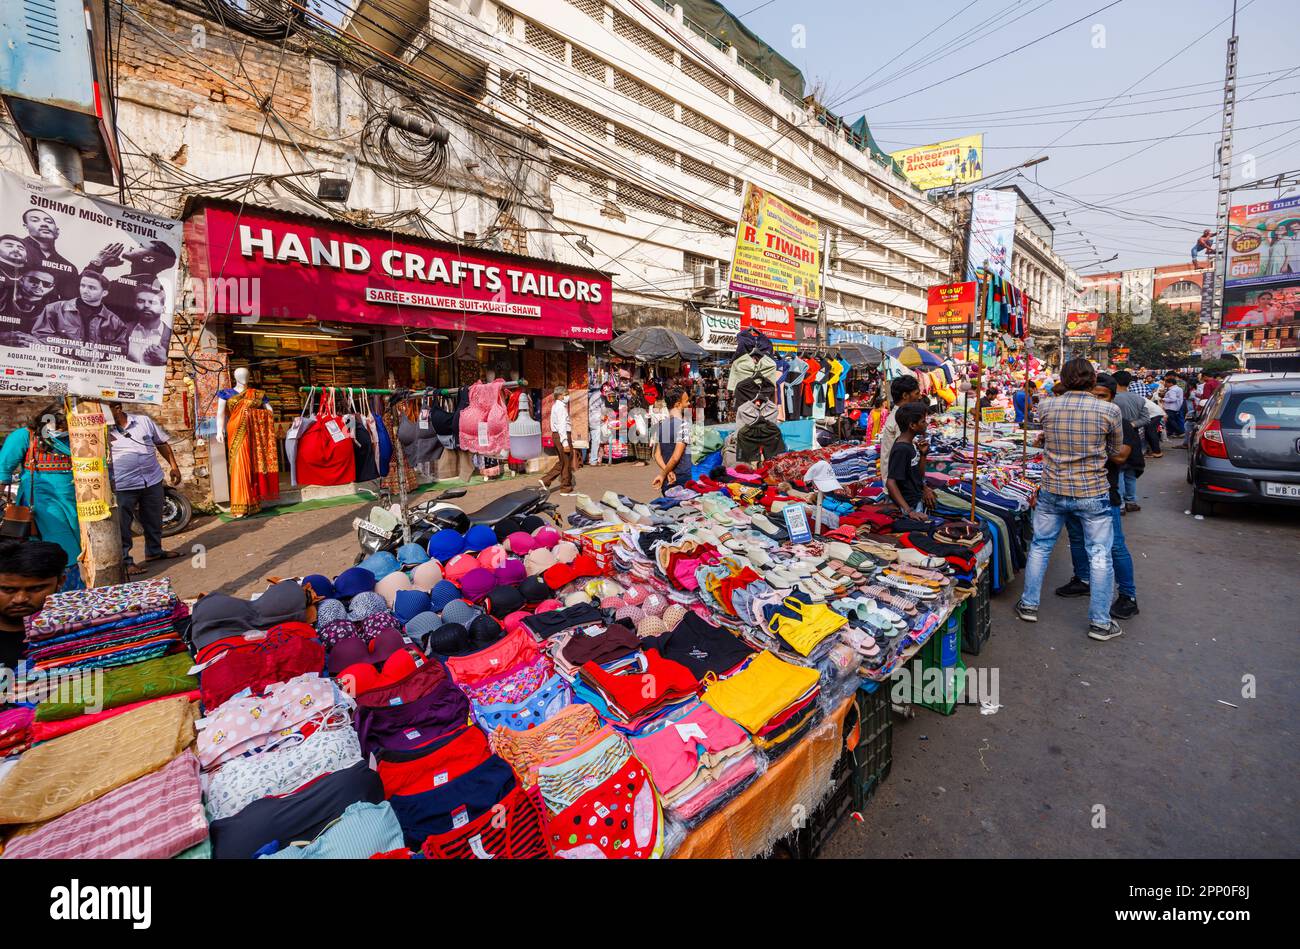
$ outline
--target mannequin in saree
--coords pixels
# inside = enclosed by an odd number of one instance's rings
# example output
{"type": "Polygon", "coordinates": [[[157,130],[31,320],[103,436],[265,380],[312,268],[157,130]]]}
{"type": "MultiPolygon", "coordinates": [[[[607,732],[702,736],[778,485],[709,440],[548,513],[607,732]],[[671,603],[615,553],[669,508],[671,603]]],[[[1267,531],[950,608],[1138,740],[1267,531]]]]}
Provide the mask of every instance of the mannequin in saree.
{"type": "Polygon", "coordinates": [[[277,441],[274,426],[274,419],[264,392],[248,385],[249,371],[245,366],[234,370],[235,387],[218,391],[217,442],[226,447],[231,514],[240,518],[260,511],[261,501],[278,497],[279,485],[277,441]]]}

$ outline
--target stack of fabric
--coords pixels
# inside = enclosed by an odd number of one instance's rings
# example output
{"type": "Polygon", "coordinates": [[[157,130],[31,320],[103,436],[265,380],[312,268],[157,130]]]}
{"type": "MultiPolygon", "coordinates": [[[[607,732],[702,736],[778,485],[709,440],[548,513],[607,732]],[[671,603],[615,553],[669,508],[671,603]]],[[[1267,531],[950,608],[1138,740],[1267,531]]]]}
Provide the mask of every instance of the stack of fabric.
{"type": "Polygon", "coordinates": [[[596,707],[602,718],[623,732],[635,733],[645,725],[696,696],[700,684],[685,666],[664,658],[655,649],[644,649],[603,665],[588,660],[580,669],[573,689],[578,697],[596,707]]]}
{"type": "Polygon", "coordinates": [[[189,614],[173,593],[169,579],[158,578],[113,586],[56,593],[48,599],[44,610],[26,619],[27,657],[30,669],[45,672],[115,667],[143,661],[181,650],[182,644],[175,625],[189,614]]]}
{"type": "Polygon", "coordinates": [[[779,753],[810,728],[818,713],[817,699],[820,691],[818,670],[788,664],[768,652],[757,653],[742,669],[729,677],[709,684],[702,699],[716,711],[745,728],[758,748],[770,753],[779,753]]]}
{"type": "Polygon", "coordinates": [[[647,768],[669,816],[688,825],[696,823],[748,785],[759,772],[760,763],[748,734],[734,722],[699,701],[694,701],[660,720],[654,729],[629,740],[636,756],[647,768]]]}
{"type": "Polygon", "coordinates": [[[2,854],[4,858],[169,858],[204,849],[209,834],[201,802],[197,760],[190,748],[195,739],[193,703],[181,695],[150,702],[30,749],[0,778],[0,828],[10,832],[2,854]]]}
{"type": "Polygon", "coordinates": [[[11,708],[0,709],[0,758],[6,758],[22,754],[31,746],[33,740],[32,729],[34,715],[33,708],[23,706],[11,708]]]}

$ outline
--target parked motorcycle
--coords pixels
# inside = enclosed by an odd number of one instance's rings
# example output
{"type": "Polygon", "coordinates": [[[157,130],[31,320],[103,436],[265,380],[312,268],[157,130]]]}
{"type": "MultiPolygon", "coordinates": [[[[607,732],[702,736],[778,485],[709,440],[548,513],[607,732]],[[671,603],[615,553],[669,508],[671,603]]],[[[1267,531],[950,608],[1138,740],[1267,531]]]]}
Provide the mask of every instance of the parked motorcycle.
{"type": "MultiPolygon", "coordinates": [[[[467,513],[460,507],[450,502],[465,495],[465,489],[446,490],[430,500],[408,507],[406,514],[412,543],[427,546],[428,539],[439,530],[448,528],[463,533],[476,524],[491,527],[510,517],[522,518],[535,515],[550,519],[557,527],[563,527],[557,506],[549,501],[549,492],[544,488],[537,486],[519,490],[495,499],[473,513],[467,513]]],[[[358,563],[371,554],[382,551],[394,552],[406,542],[400,518],[386,508],[373,508],[369,518],[354,519],[360,551],[356,559],[358,563]]]]}
{"type": "MultiPolygon", "coordinates": [[[[162,535],[167,538],[185,530],[192,520],[193,510],[191,502],[182,492],[168,485],[164,485],[164,496],[162,508],[162,535]]],[[[132,526],[133,536],[140,536],[144,533],[136,520],[132,526]]]]}

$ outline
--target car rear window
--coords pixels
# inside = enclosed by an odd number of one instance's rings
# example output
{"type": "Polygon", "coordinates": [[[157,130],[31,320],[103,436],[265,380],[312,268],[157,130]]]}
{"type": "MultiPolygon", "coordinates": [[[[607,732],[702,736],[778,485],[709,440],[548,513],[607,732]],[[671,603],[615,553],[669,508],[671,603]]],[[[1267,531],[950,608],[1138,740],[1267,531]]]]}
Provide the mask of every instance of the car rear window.
{"type": "Polygon", "coordinates": [[[1240,428],[1248,427],[1290,430],[1300,430],[1300,390],[1265,393],[1253,393],[1239,397],[1231,407],[1221,418],[1221,426],[1240,428]]]}

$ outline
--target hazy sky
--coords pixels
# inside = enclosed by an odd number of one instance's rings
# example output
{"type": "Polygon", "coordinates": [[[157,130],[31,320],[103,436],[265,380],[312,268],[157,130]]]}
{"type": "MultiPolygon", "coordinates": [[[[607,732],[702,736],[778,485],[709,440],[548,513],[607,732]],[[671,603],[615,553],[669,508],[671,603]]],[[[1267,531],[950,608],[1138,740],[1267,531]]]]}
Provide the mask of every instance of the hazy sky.
{"type": "MultiPolygon", "coordinates": [[[[985,133],[984,171],[994,173],[1046,153],[1045,163],[999,181],[1019,183],[1056,227],[1057,251],[1084,273],[1188,261],[1191,246],[1204,227],[1213,227],[1216,202],[1214,151],[1218,139],[1231,0],[845,0],[728,0],[729,9],[799,68],[824,102],[851,121],[864,112],[881,147],[891,150],[981,131],[985,133]],[[1087,265],[1117,253],[1120,258],[1101,267],[1087,265]]],[[[1300,168],[1300,17],[1295,0],[1238,0],[1238,102],[1234,140],[1234,184],[1300,168]],[[1253,155],[1254,169],[1242,166],[1253,155]]],[[[1235,204],[1274,198],[1277,190],[1240,192],[1235,204]]]]}

